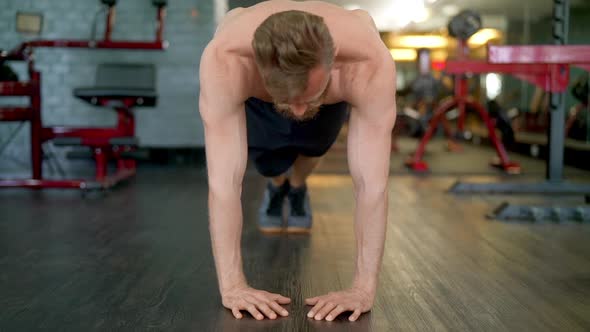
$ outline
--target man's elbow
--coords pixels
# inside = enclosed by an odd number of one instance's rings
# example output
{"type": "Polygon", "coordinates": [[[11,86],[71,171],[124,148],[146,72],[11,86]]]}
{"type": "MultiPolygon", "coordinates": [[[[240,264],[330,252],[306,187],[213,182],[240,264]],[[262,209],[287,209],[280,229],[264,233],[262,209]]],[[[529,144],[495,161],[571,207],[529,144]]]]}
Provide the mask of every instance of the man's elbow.
{"type": "Polygon", "coordinates": [[[379,199],[387,196],[388,192],[388,180],[387,178],[383,181],[367,181],[363,179],[357,179],[353,181],[355,195],[357,198],[362,197],[368,199],[379,199]]]}
{"type": "Polygon", "coordinates": [[[209,181],[209,199],[224,201],[234,199],[237,197],[239,199],[241,195],[242,191],[242,183],[239,181],[209,181]]]}

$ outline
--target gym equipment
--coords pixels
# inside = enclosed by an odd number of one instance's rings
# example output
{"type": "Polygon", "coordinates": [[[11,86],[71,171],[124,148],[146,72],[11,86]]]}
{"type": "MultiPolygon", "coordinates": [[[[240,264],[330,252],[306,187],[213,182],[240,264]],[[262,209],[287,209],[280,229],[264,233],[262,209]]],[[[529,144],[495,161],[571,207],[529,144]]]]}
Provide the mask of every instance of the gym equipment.
{"type": "Polygon", "coordinates": [[[155,41],[113,41],[110,36],[114,16],[116,1],[101,1],[108,6],[108,12],[104,40],[37,40],[26,42],[9,52],[0,52],[0,63],[8,61],[23,61],[27,63],[29,81],[7,82],[0,82],[0,96],[23,96],[29,98],[31,104],[26,107],[0,107],[0,121],[30,121],[30,134],[32,174],[31,179],[0,179],[0,188],[18,187],[27,188],[58,188],[107,189],[135,175],[135,161],[126,157],[126,153],[134,149],[138,144],[135,134],[134,118],[132,112],[134,107],[155,105],[157,96],[154,88],[155,82],[155,69],[149,65],[102,64],[97,69],[96,87],[76,89],[73,95],[95,105],[114,108],[119,116],[116,127],[98,128],[94,127],[80,128],[59,126],[47,127],[42,125],[41,108],[41,74],[35,67],[33,52],[37,47],[62,48],[122,49],[139,50],[164,50],[168,43],[162,39],[166,1],[154,1],[158,14],[155,41]],[[44,179],[42,173],[42,144],[52,139],[56,145],[80,145],[92,148],[96,164],[96,179],[58,180],[44,179]],[[117,171],[111,175],[107,175],[107,165],[110,160],[116,161],[117,171]]]}
{"type": "MultiPolygon", "coordinates": [[[[155,69],[153,65],[107,64],[103,64],[98,67],[96,86],[87,88],[76,88],[73,95],[93,105],[113,108],[117,113],[117,125],[112,128],[86,128],[52,127],[52,132],[55,137],[52,141],[55,146],[85,146],[91,148],[96,165],[96,181],[109,183],[133,175],[135,168],[135,160],[125,157],[140,144],[135,136],[135,123],[133,109],[140,107],[151,107],[156,105],[157,96],[155,88],[155,69]],[[108,160],[117,160],[117,174],[107,181],[107,174],[108,160]]],[[[93,184],[94,188],[100,184],[93,184]]]]}
{"type": "Polygon", "coordinates": [[[589,103],[590,96],[589,85],[589,77],[588,73],[586,73],[581,77],[572,85],[571,92],[574,97],[581,103],[585,105],[589,103]]]}
{"type": "Polygon", "coordinates": [[[501,132],[502,136],[502,143],[506,145],[512,145],[515,141],[515,134],[511,124],[512,120],[508,114],[501,106],[496,100],[488,100],[486,104],[487,111],[491,118],[493,119],[497,129],[501,132]]]}
{"type": "Polygon", "coordinates": [[[487,216],[491,218],[507,221],[529,221],[540,222],[544,221],[561,222],[567,221],[586,222],[590,222],[590,207],[584,206],[569,208],[552,207],[542,206],[521,206],[511,205],[507,203],[503,203],[494,211],[487,216]]]}
{"type": "MultiPolygon", "coordinates": [[[[494,124],[486,110],[475,98],[468,96],[468,84],[467,73],[473,73],[492,72],[498,68],[485,62],[468,59],[469,49],[467,45],[467,39],[462,37],[469,36],[476,32],[476,28],[481,26],[477,14],[471,11],[464,11],[450,21],[454,24],[449,24],[449,29],[454,29],[453,33],[462,38],[458,39],[459,54],[458,60],[448,61],[446,65],[446,72],[455,75],[454,95],[441,101],[436,109],[424,135],[414,154],[404,163],[413,170],[419,172],[424,172],[428,170],[428,164],[422,160],[426,147],[441,122],[448,132],[445,114],[456,108],[459,113],[457,125],[459,131],[463,132],[467,107],[477,112],[484,122],[488,130],[489,136],[495,148],[499,158],[499,162],[493,161],[491,165],[500,167],[509,174],[519,174],[521,169],[519,164],[510,160],[502,143],[496,135],[494,124]]],[[[505,70],[510,69],[514,68],[504,68],[505,70]]],[[[547,71],[547,67],[542,68],[547,71]]]]}
{"type": "Polygon", "coordinates": [[[590,111],[589,102],[590,98],[589,83],[589,76],[587,72],[579,78],[572,86],[571,92],[574,97],[579,103],[573,107],[567,119],[565,131],[566,137],[577,139],[583,141],[590,142],[590,111]]]}
{"type": "Polygon", "coordinates": [[[449,22],[447,27],[450,35],[458,39],[463,40],[467,40],[474,34],[482,28],[482,21],[480,15],[476,12],[472,10],[464,10],[452,18],[449,22]]]}
{"type": "Polygon", "coordinates": [[[11,52],[13,55],[26,54],[31,49],[39,47],[54,48],[80,48],[103,49],[121,49],[144,50],[165,50],[168,46],[168,42],[162,39],[165,19],[166,1],[152,1],[157,10],[155,40],[151,41],[117,41],[111,40],[111,36],[114,20],[116,8],[115,1],[107,1],[107,3],[113,2],[113,5],[107,4],[108,10],[105,26],[105,30],[103,40],[35,40],[23,43],[16,49],[11,52]]]}
{"type": "MultiPolygon", "coordinates": [[[[587,203],[590,195],[590,185],[570,183],[563,181],[565,113],[565,92],[568,88],[570,65],[574,65],[590,71],[590,45],[566,45],[569,20],[569,0],[554,0],[553,29],[555,45],[515,46],[488,46],[488,63],[462,63],[469,68],[483,68],[515,74],[551,92],[550,105],[550,117],[549,138],[546,181],[539,183],[471,183],[458,182],[449,190],[454,193],[516,193],[578,195],[586,196],[587,203]]],[[[493,213],[491,217],[506,219],[514,218],[519,219],[524,215],[521,211],[534,211],[531,206],[505,203],[493,213]]],[[[569,215],[588,210],[585,206],[559,207],[560,214],[569,215]]],[[[527,219],[536,221],[539,214],[529,213],[527,219]]]]}
{"type": "Polygon", "coordinates": [[[4,63],[0,63],[0,82],[18,81],[18,75],[13,71],[11,67],[4,63]]]}
{"type": "MultiPolygon", "coordinates": [[[[443,87],[442,82],[433,76],[431,69],[432,65],[429,49],[422,48],[417,50],[417,67],[418,75],[414,81],[406,88],[397,91],[397,95],[401,97],[410,97],[405,106],[399,108],[398,121],[392,137],[392,151],[398,151],[397,142],[397,137],[402,133],[412,137],[419,137],[423,136],[428,122],[432,116],[433,110],[439,101],[439,94],[443,87]]],[[[445,134],[448,140],[448,144],[449,150],[454,151],[460,150],[460,145],[454,141],[453,133],[446,118],[443,118],[442,122],[445,134]]]]}

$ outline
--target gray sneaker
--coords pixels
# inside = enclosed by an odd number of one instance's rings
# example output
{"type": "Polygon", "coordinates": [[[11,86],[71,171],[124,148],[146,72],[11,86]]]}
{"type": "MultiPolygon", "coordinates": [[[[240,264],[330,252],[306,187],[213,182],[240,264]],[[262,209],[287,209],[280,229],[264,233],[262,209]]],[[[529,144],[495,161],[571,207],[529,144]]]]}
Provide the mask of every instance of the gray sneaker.
{"type": "Polygon", "coordinates": [[[287,220],[287,233],[308,233],[311,231],[312,223],[312,214],[309,194],[305,185],[301,188],[291,188],[287,194],[289,202],[290,211],[287,220]]]}
{"type": "Polygon", "coordinates": [[[276,187],[269,181],[265,190],[262,203],[259,212],[259,217],[258,226],[261,231],[267,233],[278,233],[283,231],[283,207],[286,196],[289,190],[289,182],[287,181],[280,187],[276,187]]]}

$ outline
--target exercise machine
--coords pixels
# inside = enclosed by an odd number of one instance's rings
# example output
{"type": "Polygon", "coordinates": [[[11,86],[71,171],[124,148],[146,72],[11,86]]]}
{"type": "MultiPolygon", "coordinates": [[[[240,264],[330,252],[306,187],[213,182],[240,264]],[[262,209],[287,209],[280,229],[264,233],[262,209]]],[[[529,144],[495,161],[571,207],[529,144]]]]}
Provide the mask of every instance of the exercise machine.
{"type": "MultiPolygon", "coordinates": [[[[517,183],[513,182],[497,183],[470,183],[459,181],[452,186],[450,192],[460,194],[537,194],[560,195],[576,195],[585,197],[586,203],[590,203],[590,184],[567,182],[563,178],[565,127],[565,95],[569,82],[570,65],[590,71],[590,45],[567,45],[569,18],[569,0],[554,0],[553,29],[554,45],[508,46],[488,46],[487,63],[462,63],[470,69],[476,69],[482,66],[486,69],[513,74],[551,92],[550,103],[550,123],[548,135],[548,152],[546,176],[545,181],[537,183],[517,183]]],[[[565,220],[590,221],[590,205],[570,206],[549,206],[521,205],[505,202],[487,216],[491,218],[503,220],[515,220],[538,221],[546,220],[561,221],[565,220]]]]}
{"type": "Polygon", "coordinates": [[[160,0],[151,1],[157,10],[157,24],[154,41],[118,41],[111,38],[114,20],[116,0],[101,0],[107,9],[105,34],[102,40],[36,40],[25,42],[13,50],[0,52],[0,63],[7,61],[24,61],[27,65],[28,81],[0,82],[0,96],[19,96],[28,97],[30,104],[24,107],[0,107],[0,121],[21,121],[30,122],[31,167],[32,177],[27,179],[0,179],[0,188],[54,188],[107,189],[136,174],[136,161],[128,157],[128,153],[137,147],[138,143],[135,133],[133,110],[137,107],[155,106],[157,98],[155,87],[155,69],[152,65],[104,64],[98,66],[96,86],[84,88],[74,89],[74,96],[95,105],[114,109],[117,113],[117,124],[113,127],[100,128],[90,127],[44,126],[42,122],[41,89],[42,75],[35,67],[34,50],[41,47],[48,48],[124,49],[129,50],[164,50],[168,46],[163,37],[166,1],[160,0]],[[63,179],[57,180],[43,178],[42,165],[43,158],[42,143],[52,140],[56,146],[73,145],[91,147],[96,166],[96,174],[94,179],[63,179]],[[108,161],[116,162],[116,170],[114,174],[108,174],[108,161]]]}
{"type": "Polygon", "coordinates": [[[468,95],[468,81],[467,74],[510,70],[510,68],[501,68],[497,65],[491,65],[486,62],[468,59],[469,51],[467,40],[481,28],[481,18],[476,12],[469,10],[461,12],[450,21],[448,25],[449,33],[458,40],[459,51],[457,60],[449,60],[446,64],[446,73],[455,74],[454,95],[449,98],[443,99],[435,110],[432,118],[429,123],[426,131],[413,155],[405,161],[406,166],[417,172],[428,172],[429,166],[423,159],[426,146],[441,123],[448,132],[446,121],[446,114],[454,109],[458,110],[457,128],[459,132],[463,132],[467,108],[474,110],[479,114],[487,128],[489,136],[498,155],[498,161],[491,162],[493,165],[501,168],[509,174],[517,174],[521,172],[521,168],[519,164],[510,160],[502,141],[498,139],[495,130],[495,125],[484,107],[474,98],[468,95]]]}

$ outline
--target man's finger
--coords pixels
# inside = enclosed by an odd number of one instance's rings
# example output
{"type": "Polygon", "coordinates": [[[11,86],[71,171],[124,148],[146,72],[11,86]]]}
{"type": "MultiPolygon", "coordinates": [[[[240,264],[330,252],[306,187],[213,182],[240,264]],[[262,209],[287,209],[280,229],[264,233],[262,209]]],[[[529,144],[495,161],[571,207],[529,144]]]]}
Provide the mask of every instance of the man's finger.
{"type": "Polygon", "coordinates": [[[240,310],[236,307],[233,307],[231,310],[233,314],[236,319],[241,319],[243,317],[241,313],[240,314],[240,310]]]}
{"type": "Polygon", "coordinates": [[[276,312],[283,316],[288,316],[288,312],[276,302],[274,301],[270,301],[269,304],[270,307],[276,312]]]}
{"type": "Polygon", "coordinates": [[[314,298],[309,298],[305,300],[306,304],[309,305],[314,305],[318,302],[319,298],[317,297],[312,297],[314,298]]]}
{"type": "Polygon", "coordinates": [[[361,313],[361,310],[359,309],[355,309],[353,313],[349,318],[350,321],[356,321],[359,317],[361,313]]]}
{"type": "Polygon", "coordinates": [[[268,318],[272,319],[276,319],[277,316],[275,312],[267,305],[268,299],[263,296],[257,297],[259,296],[253,295],[246,298],[249,302],[254,304],[257,308],[259,310],[265,314],[268,318]]]}
{"type": "Polygon", "coordinates": [[[331,311],[336,307],[336,304],[332,302],[329,302],[325,304],[323,308],[316,313],[315,318],[317,320],[321,320],[331,311]]]}
{"type": "Polygon", "coordinates": [[[277,315],[266,303],[260,302],[257,305],[257,306],[267,317],[271,319],[276,319],[277,317],[277,315]]]}
{"type": "Polygon", "coordinates": [[[291,301],[291,299],[287,297],[278,294],[274,294],[277,296],[272,299],[276,300],[278,303],[283,304],[289,304],[291,301]]]}
{"type": "Polygon", "coordinates": [[[326,317],[327,322],[328,321],[332,321],[337,317],[343,312],[347,309],[345,307],[341,305],[337,305],[326,317]]]}
{"type": "MultiPolygon", "coordinates": [[[[274,300],[272,299],[275,299],[281,296],[276,294],[266,293],[268,294],[256,295],[255,296],[256,298],[269,306],[271,310],[275,311],[274,312],[283,316],[288,316],[288,312],[274,300]]],[[[286,298],[288,299],[290,303],[290,299],[286,298]]]]}
{"type": "Polygon", "coordinates": [[[310,318],[313,318],[316,314],[325,304],[325,302],[321,300],[318,300],[316,305],[310,310],[307,316],[310,318]]]}
{"type": "Polygon", "coordinates": [[[248,303],[245,307],[244,309],[248,311],[255,319],[260,320],[264,319],[264,317],[256,307],[253,303],[248,303]]]}

